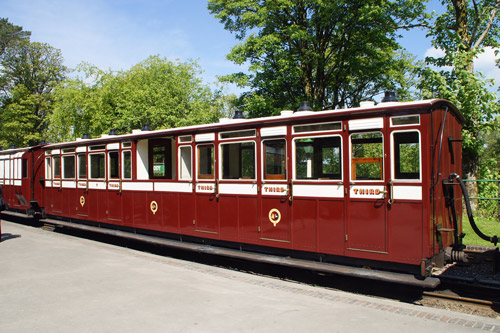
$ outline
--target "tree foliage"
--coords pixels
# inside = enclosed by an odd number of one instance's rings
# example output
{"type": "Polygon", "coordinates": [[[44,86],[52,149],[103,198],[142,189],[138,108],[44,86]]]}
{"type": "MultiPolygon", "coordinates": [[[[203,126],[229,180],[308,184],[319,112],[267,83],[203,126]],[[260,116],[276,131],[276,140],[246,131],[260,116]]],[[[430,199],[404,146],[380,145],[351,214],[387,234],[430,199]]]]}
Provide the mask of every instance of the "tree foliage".
{"type": "Polygon", "coordinates": [[[46,117],[52,112],[51,94],[55,85],[63,79],[67,69],[63,64],[63,60],[60,51],[47,44],[20,40],[6,47],[0,59],[0,81],[1,85],[0,104],[0,145],[5,147],[13,145],[22,146],[38,144],[44,138],[47,127],[46,117]],[[15,133],[10,133],[11,129],[15,129],[15,133]]]}
{"type": "Polygon", "coordinates": [[[310,100],[315,108],[351,106],[366,98],[370,98],[388,88],[395,89],[405,82],[402,70],[411,66],[411,60],[397,52],[400,48],[396,41],[398,28],[407,28],[423,17],[424,1],[400,0],[395,1],[349,0],[334,1],[312,0],[291,1],[287,0],[264,1],[260,0],[209,0],[208,9],[242,42],[233,48],[227,58],[238,64],[248,64],[251,74],[237,73],[227,76],[223,79],[251,89],[243,98],[252,115],[261,115],[273,109],[296,108],[301,100],[310,100]]]}
{"type": "Polygon", "coordinates": [[[448,99],[455,103],[463,113],[466,120],[463,126],[463,136],[464,168],[471,178],[476,176],[479,165],[479,158],[484,146],[482,133],[494,128],[499,128],[492,121],[495,114],[500,113],[500,106],[497,94],[491,91],[493,86],[492,80],[485,80],[482,74],[474,71],[474,59],[488,47],[498,48],[500,39],[500,20],[499,15],[500,1],[496,0],[441,0],[442,4],[446,7],[446,11],[437,17],[429,32],[434,47],[444,52],[443,57],[430,57],[426,59],[429,64],[442,68],[438,71],[427,68],[422,71],[421,87],[424,97],[431,97],[434,93],[438,93],[440,97],[448,99]]]}
{"type": "Polygon", "coordinates": [[[220,106],[218,95],[201,83],[199,66],[194,62],[173,62],[156,56],[152,56],[127,71],[115,72],[106,72],[87,64],[82,64],[79,69],[86,76],[67,79],[58,86],[54,94],[54,111],[50,118],[51,125],[50,130],[51,140],[70,140],[87,133],[93,136],[99,136],[114,128],[119,133],[128,133],[147,124],[153,129],[159,129],[211,122],[216,121],[220,106]]]}
{"type": "Polygon", "coordinates": [[[0,18],[0,57],[9,46],[22,40],[28,40],[32,32],[23,31],[22,27],[14,25],[9,22],[7,18],[0,18]]]}

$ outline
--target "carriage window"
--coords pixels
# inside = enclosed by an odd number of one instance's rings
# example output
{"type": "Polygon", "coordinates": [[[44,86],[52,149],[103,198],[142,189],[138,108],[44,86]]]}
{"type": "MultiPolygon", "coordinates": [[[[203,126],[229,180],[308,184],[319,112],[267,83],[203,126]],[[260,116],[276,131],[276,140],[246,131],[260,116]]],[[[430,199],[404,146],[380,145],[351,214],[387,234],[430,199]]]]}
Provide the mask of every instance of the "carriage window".
{"type": "Polygon", "coordinates": [[[28,176],[28,160],[26,159],[22,159],[22,178],[27,178],[28,176]]]}
{"type": "Polygon", "coordinates": [[[87,177],[87,161],[86,154],[79,154],[78,157],[78,175],[79,179],[86,179],[87,177]]]}
{"type": "Polygon", "coordinates": [[[10,160],[7,160],[3,163],[5,163],[4,168],[5,168],[4,173],[5,171],[5,178],[8,179],[10,178],[10,160]]]}
{"type": "Polygon", "coordinates": [[[51,179],[52,178],[52,174],[51,159],[52,158],[48,157],[46,159],[46,177],[47,179],[51,179]]]}
{"type": "Polygon", "coordinates": [[[242,143],[233,143],[221,145],[222,151],[222,179],[255,179],[255,142],[244,142],[242,143]]]}
{"type": "Polygon", "coordinates": [[[264,179],[286,179],[286,141],[283,139],[279,139],[277,140],[268,140],[264,141],[263,145],[264,157],[264,179]]]}
{"type": "Polygon", "coordinates": [[[113,151],[108,153],[109,173],[109,178],[113,178],[114,179],[119,178],[119,168],[120,170],[119,163],[119,152],[117,151],[113,151]]]}
{"type": "Polygon", "coordinates": [[[391,117],[391,126],[398,126],[413,125],[417,125],[421,122],[420,121],[419,115],[412,115],[408,116],[399,116],[391,117]]]}
{"type": "Polygon", "coordinates": [[[341,179],[341,141],[340,137],[328,137],[326,138],[311,138],[299,139],[295,141],[295,152],[296,158],[295,163],[296,179],[341,179]]]}
{"type": "Polygon", "coordinates": [[[101,178],[105,178],[105,154],[103,153],[99,153],[97,154],[91,154],[90,157],[90,178],[97,179],[101,178]]]}
{"type": "Polygon", "coordinates": [[[179,138],[179,142],[182,143],[187,143],[192,142],[192,136],[190,135],[186,135],[188,136],[180,136],[179,138]]]}
{"type": "Polygon", "coordinates": [[[61,178],[61,160],[59,156],[55,157],[53,157],[53,162],[54,178],[61,178]]]}
{"type": "Polygon", "coordinates": [[[342,126],[342,122],[333,122],[331,123],[312,124],[304,125],[298,125],[293,127],[293,132],[296,133],[314,132],[323,131],[328,131],[341,130],[342,126]]]}
{"type": "Polygon", "coordinates": [[[122,171],[123,179],[131,179],[132,177],[132,168],[131,151],[127,150],[122,152],[123,169],[122,171]]]}
{"type": "Polygon", "coordinates": [[[214,145],[204,145],[202,146],[198,146],[198,179],[214,179],[214,145]]]}
{"type": "Polygon", "coordinates": [[[68,179],[75,178],[75,156],[71,155],[67,156],[63,156],[63,177],[64,179],[68,179]]]}
{"type": "Polygon", "coordinates": [[[352,134],[351,139],[352,156],[351,159],[351,176],[352,180],[383,180],[383,146],[382,133],[377,132],[375,133],[352,134]]]}
{"type": "Polygon", "coordinates": [[[179,148],[180,154],[180,165],[179,170],[180,174],[179,175],[179,179],[184,180],[191,180],[192,178],[192,163],[191,146],[182,146],[179,148]]]}
{"type": "Polygon", "coordinates": [[[419,134],[416,130],[412,132],[401,132],[393,133],[394,143],[394,177],[397,179],[420,179],[420,151],[419,134]]]}
{"type": "Polygon", "coordinates": [[[243,138],[244,137],[255,137],[256,133],[256,130],[241,130],[243,131],[224,132],[220,133],[220,139],[243,138]]]}
{"type": "Polygon", "coordinates": [[[171,139],[159,139],[157,140],[151,140],[150,143],[150,178],[155,178],[172,179],[172,168],[171,161],[172,163],[171,148],[171,139]]]}

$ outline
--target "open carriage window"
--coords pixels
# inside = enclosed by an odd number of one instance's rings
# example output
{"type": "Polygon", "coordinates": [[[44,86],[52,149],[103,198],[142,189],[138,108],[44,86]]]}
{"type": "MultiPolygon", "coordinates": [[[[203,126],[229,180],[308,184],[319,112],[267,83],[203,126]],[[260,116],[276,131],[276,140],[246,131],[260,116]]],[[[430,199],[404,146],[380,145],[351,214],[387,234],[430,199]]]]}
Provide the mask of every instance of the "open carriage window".
{"type": "Polygon", "coordinates": [[[255,179],[255,142],[242,142],[238,143],[221,144],[222,154],[222,179],[255,179]]]}
{"type": "Polygon", "coordinates": [[[307,138],[295,140],[295,165],[296,179],[318,179],[322,180],[331,179],[341,180],[341,138],[337,136],[335,137],[307,138]]]}
{"type": "Polygon", "coordinates": [[[103,153],[98,153],[96,154],[91,154],[90,157],[90,178],[95,179],[100,179],[105,178],[105,154],[103,153]]]}
{"type": "Polygon", "coordinates": [[[420,150],[419,133],[415,130],[410,132],[397,132],[393,133],[394,151],[393,155],[394,161],[394,179],[420,179],[420,150]]]}
{"type": "Polygon", "coordinates": [[[149,152],[150,160],[149,167],[150,165],[149,175],[150,173],[150,178],[168,179],[172,179],[172,144],[171,139],[157,139],[155,140],[150,140],[149,152]]]}
{"type": "Polygon", "coordinates": [[[117,151],[112,151],[108,153],[109,173],[109,178],[114,179],[116,179],[120,177],[120,173],[119,152],[117,151]]]}
{"type": "Polygon", "coordinates": [[[351,137],[351,176],[352,180],[383,180],[383,140],[382,133],[378,132],[374,133],[367,133],[353,134],[351,137]]]}
{"type": "Polygon", "coordinates": [[[75,156],[73,155],[66,155],[68,156],[63,156],[63,178],[66,179],[71,179],[75,178],[75,156]]]}
{"type": "Polygon", "coordinates": [[[268,140],[264,141],[263,145],[264,159],[264,179],[275,180],[281,180],[286,179],[286,139],[277,139],[275,140],[268,140]]]}
{"type": "Polygon", "coordinates": [[[26,159],[22,159],[22,178],[27,178],[28,176],[28,160],[26,159]]]}

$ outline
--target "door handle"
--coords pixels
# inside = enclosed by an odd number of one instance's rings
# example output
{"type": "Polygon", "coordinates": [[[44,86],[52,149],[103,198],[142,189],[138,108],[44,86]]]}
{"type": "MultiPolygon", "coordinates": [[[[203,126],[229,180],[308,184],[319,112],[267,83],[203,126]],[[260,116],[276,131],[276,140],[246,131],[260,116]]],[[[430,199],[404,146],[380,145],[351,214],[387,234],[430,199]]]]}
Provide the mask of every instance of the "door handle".
{"type": "Polygon", "coordinates": [[[394,185],[392,180],[389,180],[388,184],[390,189],[389,197],[388,202],[389,205],[392,205],[394,202],[393,193],[394,195],[394,185]]]}
{"type": "Polygon", "coordinates": [[[287,190],[287,194],[289,202],[292,203],[293,199],[293,183],[290,179],[289,185],[287,190]]]}

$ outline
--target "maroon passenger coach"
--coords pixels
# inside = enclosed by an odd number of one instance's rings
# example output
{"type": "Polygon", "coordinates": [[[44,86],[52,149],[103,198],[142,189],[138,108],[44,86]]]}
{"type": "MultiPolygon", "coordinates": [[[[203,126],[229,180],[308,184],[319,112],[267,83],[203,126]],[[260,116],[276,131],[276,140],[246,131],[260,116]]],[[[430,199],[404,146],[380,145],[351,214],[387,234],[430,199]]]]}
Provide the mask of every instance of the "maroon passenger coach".
{"type": "Polygon", "coordinates": [[[435,99],[411,102],[364,103],[358,108],[317,111],[282,111],[281,115],[256,119],[221,119],[219,123],[153,131],[136,130],[126,135],[104,135],[98,138],[0,151],[0,178],[4,199],[10,210],[138,233],[154,232],[169,238],[189,239],[241,249],[246,247],[265,252],[312,258],[317,261],[394,264],[428,274],[430,266],[443,264],[445,250],[455,244],[454,233],[461,234],[462,196],[453,199],[454,213],[446,199],[442,182],[452,173],[461,174],[461,125],[463,117],[455,105],[445,100],[435,99]]]}

